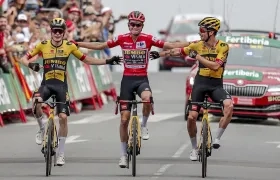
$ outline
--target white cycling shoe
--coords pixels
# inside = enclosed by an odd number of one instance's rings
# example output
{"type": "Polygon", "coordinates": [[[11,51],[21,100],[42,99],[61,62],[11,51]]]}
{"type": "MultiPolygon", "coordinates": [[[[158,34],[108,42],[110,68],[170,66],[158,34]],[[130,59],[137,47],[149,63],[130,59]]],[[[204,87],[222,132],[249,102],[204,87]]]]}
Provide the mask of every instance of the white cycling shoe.
{"type": "Polygon", "coordinates": [[[36,144],[41,145],[43,141],[44,135],[44,129],[40,129],[36,134],[36,139],[35,137],[36,141],[36,144]]]}
{"type": "Polygon", "coordinates": [[[190,160],[195,161],[199,160],[198,159],[198,150],[196,149],[192,149],[190,155],[190,160]]]}
{"type": "Polygon", "coordinates": [[[146,127],[141,127],[141,135],[143,140],[148,140],[149,138],[148,128],[146,127]]]}
{"type": "Polygon", "coordinates": [[[126,155],[122,156],[121,157],[119,163],[119,167],[122,168],[126,168],[128,163],[128,160],[126,155]]]}
{"type": "Polygon", "coordinates": [[[59,154],[57,157],[57,163],[56,161],[57,166],[63,166],[65,163],[65,159],[64,154],[59,154]]]}

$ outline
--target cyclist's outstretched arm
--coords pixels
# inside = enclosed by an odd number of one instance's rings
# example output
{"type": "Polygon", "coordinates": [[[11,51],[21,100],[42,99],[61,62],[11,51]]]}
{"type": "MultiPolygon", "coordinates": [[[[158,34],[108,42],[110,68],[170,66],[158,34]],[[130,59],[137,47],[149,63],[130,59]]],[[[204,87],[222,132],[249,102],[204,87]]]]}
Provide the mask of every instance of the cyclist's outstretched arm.
{"type": "Polygon", "coordinates": [[[28,67],[29,61],[28,62],[28,57],[29,56],[25,55],[19,60],[20,62],[20,63],[27,67],[28,67]]]}
{"type": "Polygon", "coordinates": [[[116,56],[114,56],[110,59],[98,59],[93,57],[87,56],[86,56],[83,61],[85,63],[91,65],[103,65],[108,64],[113,65],[120,64],[121,60],[122,61],[120,57],[116,56]]]}
{"type": "Polygon", "coordinates": [[[120,64],[121,61],[122,63],[122,58],[115,56],[114,56],[110,59],[102,59],[96,58],[89,56],[87,56],[80,51],[75,44],[69,44],[69,48],[72,48],[72,54],[78,59],[82,61],[87,64],[93,65],[97,65],[112,64],[110,65],[120,64]]]}
{"type": "MultiPolygon", "coordinates": [[[[150,57],[152,57],[152,59],[156,59],[160,57],[165,57],[176,56],[180,56],[187,55],[189,54],[189,50],[192,49],[196,49],[197,44],[196,43],[196,42],[189,43],[190,42],[181,42],[183,43],[187,43],[186,45],[187,45],[186,47],[178,48],[174,48],[164,51],[159,52],[159,53],[154,51],[150,52],[150,57]]],[[[182,44],[178,43],[180,44],[178,45],[184,45],[182,44]]]]}
{"type": "Polygon", "coordinates": [[[26,55],[25,55],[18,61],[27,67],[31,66],[28,64],[30,63],[29,60],[30,59],[32,58],[41,52],[41,49],[43,45],[46,42],[44,41],[37,43],[35,47],[36,48],[34,48],[28,52],[27,51],[26,55]]]}
{"type": "Polygon", "coordinates": [[[107,44],[107,42],[76,42],[79,47],[81,47],[89,49],[98,50],[102,50],[108,48],[109,48],[107,44]]]}
{"type": "Polygon", "coordinates": [[[163,48],[164,49],[169,49],[180,48],[185,47],[190,45],[190,42],[165,42],[163,48]]]}

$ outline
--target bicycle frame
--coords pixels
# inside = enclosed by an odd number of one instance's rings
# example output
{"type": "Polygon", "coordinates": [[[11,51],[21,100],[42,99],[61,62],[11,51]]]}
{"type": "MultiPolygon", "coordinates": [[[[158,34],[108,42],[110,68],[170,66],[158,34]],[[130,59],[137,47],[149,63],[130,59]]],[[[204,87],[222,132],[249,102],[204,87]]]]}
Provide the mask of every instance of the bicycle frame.
{"type": "Polygon", "coordinates": [[[53,136],[52,146],[53,148],[57,148],[58,144],[57,129],[54,120],[54,116],[55,116],[54,112],[54,108],[55,108],[57,104],[66,104],[66,102],[56,102],[56,99],[54,95],[52,97],[51,95],[52,102],[45,101],[39,102],[37,98],[35,101],[34,106],[34,114],[36,114],[36,105],[39,103],[43,103],[47,104],[50,108],[50,111],[48,119],[47,126],[45,126],[45,130],[43,142],[43,148],[46,148],[47,144],[47,134],[49,129],[47,128],[49,127],[48,125],[50,121],[53,121],[53,132],[56,132],[53,134],[54,138],[53,136]]]}
{"type": "MultiPolygon", "coordinates": [[[[208,143],[207,145],[208,149],[211,149],[212,138],[210,124],[208,113],[208,110],[210,106],[216,105],[221,107],[222,115],[224,115],[223,112],[224,111],[223,106],[223,100],[219,100],[221,101],[218,103],[209,102],[208,99],[209,96],[207,95],[205,95],[204,102],[191,102],[191,100],[189,100],[188,104],[193,105],[197,105],[202,107],[203,109],[203,116],[201,122],[201,131],[200,135],[202,135],[203,126],[203,122],[205,121],[207,122],[208,130],[208,143]]],[[[200,149],[201,143],[199,138],[199,144],[198,148],[200,149]]]]}
{"type": "MultiPolygon", "coordinates": [[[[52,147],[55,148],[59,147],[58,146],[58,142],[57,131],[56,125],[54,119],[54,107],[50,107],[50,114],[48,120],[48,124],[51,120],[53,124],[53,132],[56,132],[53,135],[52,147]]],[[[47,136],[48,132],[49,128],[48,130],[49,125],[47,125],[46,127],[45,125],[45,130],[43,142],[43,148],[46,148],[47,146],[47,136]]]]}
{"type": "Polygon", "coordinates": [[[223,115],[223,100],[220,100],[220,103],[213,103],[208,101],[208,95],[205,95],[205,97],[204,102],[190,102],[190,99],[188,103],[191,105],[195,104],[202,107],[203,109],[203,115],[201,125],[201,129],[199,141],[198,146],[199,154],[198,152],[199,162],[202,162],[202,178],[204,178],[206,177],[207,167],[207,157],[211,156],[212,148],[212,138],[210,124],[208,113],[208,108],[212,105],[217,105],[221,106],[222,112],[223,115]],[[203,140],[201,143],[201,139],[203,140]]]}
{"type": "MultiPolygon", "coordinates": [[[[117,115],[118,113],[118,106],[123,103],[133,104],[132,105],[132,110],[131,117],[129,123],[129,135],[132,135],[133,127],[133,120],[136,119],[137,129],[137,139],[139,143],[138,145],[140,149],[141,145],[141,126],[139,118],[137,112],[137,104],[146,103],[150,103],[151,105],[151,114],[154,115],[154,108],[153,104],[154,104],[153,100],[153,96],[152,98],[151,96],[149,101],[137,101],[136,98],[136,94],[134,91],[134,96],[133,100],[120,100],[120,98],[119,96],[117,97],[116,106],[115,114],[117,115]]],[[[130,140],[127,147],[131,147],[132,143],[130,140]]],[[[133,139],[129,137],[129,140],[133,139]]]]}
{"type": "MultiPolygon", "coordinates": [[[[136,156],[140,154],[141,142],[141,126],[139,118],[137,114],[137,104],[144,103],[150,103],[151,105],[151,111],[152,115],[154,115],[153,102],[153,96],[152,98],[151,96],[149,101],[137,101],[136,98],[136,94],[134,91],[134,96],[133,100],[120,100],[120,98],[119,96],[117,97],[115,113],[117,116],[118,112],[118,106],[122,103],[132,104],[132,110],[131,117],[129,123],[129,134],[127,154],[128,156],[128,160],[129,162],[132,158],[132,175],[135,176],[136,176],[136,156]],[[137,136],[134,135],[137,134],[137,136]]],[[[129,163],[128,161],[127,168],[129,168],[129,163]]]]}

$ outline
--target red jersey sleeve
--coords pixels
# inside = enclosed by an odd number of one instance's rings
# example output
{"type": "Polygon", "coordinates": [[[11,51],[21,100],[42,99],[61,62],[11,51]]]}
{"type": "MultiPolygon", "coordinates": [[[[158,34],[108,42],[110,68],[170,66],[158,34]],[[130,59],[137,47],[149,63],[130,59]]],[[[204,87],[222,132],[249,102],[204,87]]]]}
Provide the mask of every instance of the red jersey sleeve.
{"type": "Polygon", "coordinates": [[[122,37],[123,36],[119,35],[115,37],[111,40],[108,40],[107,43],[108,47],[111,48],[115,47],[120,45],[120,41],[122,37]]]}
{"type": "Polygon", "coordinates": [[[159,48],[163,48],[165,42],[161,40],[160,40],[155,37],[151,35],[152,46],[155,46],[159,48]]]}

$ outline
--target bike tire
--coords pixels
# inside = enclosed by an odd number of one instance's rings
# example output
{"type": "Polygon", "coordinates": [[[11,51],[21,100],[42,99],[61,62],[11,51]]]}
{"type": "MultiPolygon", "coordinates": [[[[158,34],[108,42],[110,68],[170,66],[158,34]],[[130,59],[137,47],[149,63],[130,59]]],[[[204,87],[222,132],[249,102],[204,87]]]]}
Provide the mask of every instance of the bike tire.
{"type": "Polygon", "coordinates": [[[53,131],[53,121],[54,120],[50,119],[48,125],[48,134],[47,132],[48,139],[47,144],[46,159],[46,176],[52,175],[51,174],[52,158],[52,139],[53,135],[52,137],[53,131]]]}
{"type": "Polygon", "coordinates": [[[132,123],[133,131],[133,143],[132,152],[133,150],[132,155],[132,174],[135,178],[136,174],[136,163],[137,147],[137,127],[138,129],[137,124],[137,120],[138,119],[134,118],[132,120],[133,125],[132,123]]]}
{"type": "Polygon", "coordinates": [[[208,126],[207,121],[205,118],[203,121],[203,134],[202,149],[201,154],[202,152],[202,178],[205,178],[207,173],[207,151],[208,147],[207,149],[208,135],[208,126]]]}

